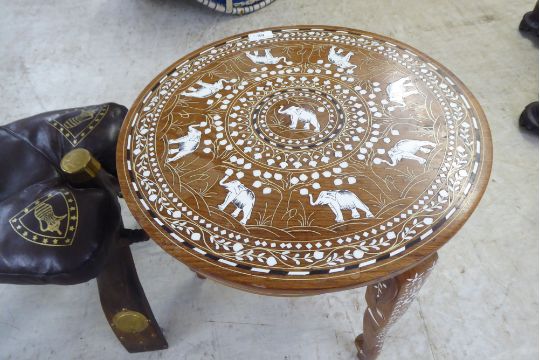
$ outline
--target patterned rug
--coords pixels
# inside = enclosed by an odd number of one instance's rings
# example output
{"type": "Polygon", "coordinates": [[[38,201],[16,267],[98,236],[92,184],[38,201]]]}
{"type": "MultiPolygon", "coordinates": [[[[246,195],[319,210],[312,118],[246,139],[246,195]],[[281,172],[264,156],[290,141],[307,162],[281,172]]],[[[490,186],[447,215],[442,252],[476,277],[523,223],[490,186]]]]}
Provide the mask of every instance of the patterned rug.
{"type": "Polygon", "coordinates": [[[239,15],[247,14],[253,12],[262,8],[276,0],[196,0],[200,3],[214,10],[230,14],[239,15]]]}

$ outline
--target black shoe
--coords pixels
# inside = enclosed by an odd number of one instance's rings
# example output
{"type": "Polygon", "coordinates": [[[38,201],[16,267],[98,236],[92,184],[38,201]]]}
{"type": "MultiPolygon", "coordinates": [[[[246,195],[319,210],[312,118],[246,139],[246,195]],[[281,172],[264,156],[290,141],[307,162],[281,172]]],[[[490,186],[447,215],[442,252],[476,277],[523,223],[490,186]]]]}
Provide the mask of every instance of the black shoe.
{"type": "Polygon", "coordinates": [[[519,26],[519,30],[523,32],[527,32],[532,34],[538,37],[539,35],[539,20],[538,5],[538,1],[533,11],[528,12],[524,15],[522,20],[519,26]]]}
{"type": "Polygon", "coordinates": [[[519,124],[523,127],[530,131],[538,134],[539,130],[538,124],[539,110],[539,101],[530,104],[526,106],[519,119],[519,124]]]}

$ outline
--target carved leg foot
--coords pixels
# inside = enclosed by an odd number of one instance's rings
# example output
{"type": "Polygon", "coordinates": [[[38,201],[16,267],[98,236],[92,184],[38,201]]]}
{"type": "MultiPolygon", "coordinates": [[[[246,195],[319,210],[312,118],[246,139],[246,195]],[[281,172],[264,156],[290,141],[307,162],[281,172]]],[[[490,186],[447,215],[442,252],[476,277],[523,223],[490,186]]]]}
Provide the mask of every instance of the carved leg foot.
{"type": "Polygon", "coordinates": [[[118,248],[112,255],[104,269],[97,279],[98,288],[102,307],[106,317],[114,333],[129,353],[166,349],[168,345],[158,324],[155,319],[138,278],[129,246],[118,248]]]}
{"type": "Polygon", "coordinates": [[[367,287],[366,295],[366,299],[368,306],[364,315],[363,326],[363,334],[357,337],[355,342],[358,352],[358,358],[362,360],[372,360],[376,359],[382,349],[384,339],[391,325],[400,318],[412,302],[436,263],[437,258],[437,254],[434,254],[413,268],[395,277],[367,287]]]}
{"type": "Polygon", "coordinates": [[[363,338],[363,334],[360,335],[355,338],[355,345],[358,352],[358,354],[357,355],[359,360],[364,360],[366,359],[365,355],[363,351],[364,342],[363,338]]]}

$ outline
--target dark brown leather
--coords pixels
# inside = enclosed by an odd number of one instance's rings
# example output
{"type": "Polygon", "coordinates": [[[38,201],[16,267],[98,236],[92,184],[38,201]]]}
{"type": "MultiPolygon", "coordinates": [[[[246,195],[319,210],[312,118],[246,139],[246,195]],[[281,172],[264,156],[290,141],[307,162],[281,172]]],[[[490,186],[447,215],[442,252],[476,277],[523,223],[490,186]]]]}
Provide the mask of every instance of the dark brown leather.
{"type": "Polygon", "coordinates": [[[112,247],[116,245],[121,226],[120,208],[115,194],[110,190],[97,187],[73,187],[68,183],[59,169],[60,159],[74,147],[85,147],[101,162],[104,170],[115,174],[115,151],[118,132],[126,112],[126,107],[110,103],[96,106],[50,112],[20,120],[0,128],[0,175],[0,283],[39,284],[43,283],[72,284],[86,281],[96,276],[102,268],[112,247]]]}
{"type": "Polygon", "coordinates": [[[43,113],[8,124],[4,128],[16,134],[30,143],[45,154],[55,164],[59,164],[62,157],[68,152],[76,147],[83,147],[90,151],[95,158],[99,161],[105,170],[111,174],[116,175],[116,165],[115,156],[118,134],[127,111],[126,107],[113,103],[108,103],[99,105],[54,111],[43,113]]]}

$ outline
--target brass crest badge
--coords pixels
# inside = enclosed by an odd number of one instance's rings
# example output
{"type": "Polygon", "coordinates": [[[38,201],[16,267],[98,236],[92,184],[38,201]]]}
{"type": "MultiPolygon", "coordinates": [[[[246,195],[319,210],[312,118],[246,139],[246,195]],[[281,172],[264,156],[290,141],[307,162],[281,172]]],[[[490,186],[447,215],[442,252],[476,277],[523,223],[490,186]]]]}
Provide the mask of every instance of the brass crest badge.
{"type": "Polygon", "coordinates": [[[73,242],[78,223],[78,208],[73,194],[67,190],[60,191],[52,191],[46,195],[36,200],[27,206],[10,219],[10,224],[14,231],[24,239],[40,245],[53,246],[70,246],[73,242]]]}
{"type": "Polygon", "coordinates": [[[108,105],[103,106],[99,106],[83,110],[77,115],[66,119],[58,120],[50,120],[49,124],[57,130],[74,146],[80,143],[101,121],[107,113],[109,109],[108,105]]]}

